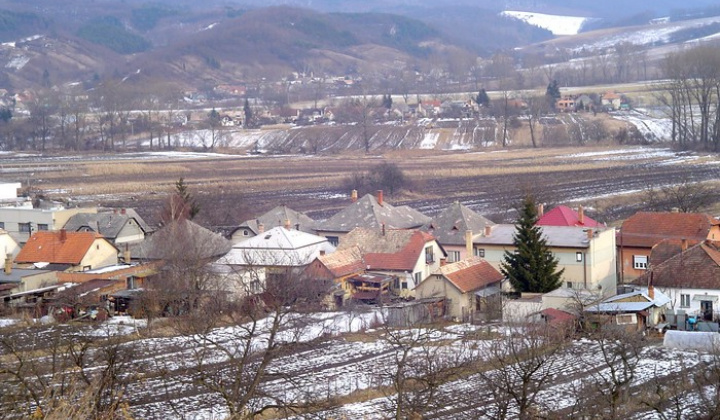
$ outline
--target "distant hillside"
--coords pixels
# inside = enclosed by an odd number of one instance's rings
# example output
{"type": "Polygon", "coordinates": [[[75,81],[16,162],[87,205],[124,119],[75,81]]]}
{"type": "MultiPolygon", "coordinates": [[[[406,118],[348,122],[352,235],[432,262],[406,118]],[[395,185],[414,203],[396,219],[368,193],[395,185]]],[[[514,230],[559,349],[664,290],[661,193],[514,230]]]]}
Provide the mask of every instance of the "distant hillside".
{"type": "Polygon", "coordinates": [[[10,41],[44,32],[48,29],[49,23],[46,19],[32,12],[18,12],[0,9],[0,41],[5,42],[10,41]]]}

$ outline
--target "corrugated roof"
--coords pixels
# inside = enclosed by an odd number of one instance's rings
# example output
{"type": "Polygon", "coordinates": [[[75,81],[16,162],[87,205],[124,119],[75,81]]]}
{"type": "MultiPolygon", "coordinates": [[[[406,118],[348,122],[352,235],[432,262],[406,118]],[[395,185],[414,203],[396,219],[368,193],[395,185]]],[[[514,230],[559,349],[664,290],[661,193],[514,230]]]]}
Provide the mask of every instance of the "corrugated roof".
{"type": "Polygon", "coordinates": [[[504,277],[486,261],[479,257],[472,257],[470,258],[442,266],[439,271],[446,278],[463,293],[468,293],[495,283],[501,282],[504,277]]]}
{"type": "Polygon", "coordinates": [[[579,213],[567,206],[562,205],[556,207],[549,211],[539,218],[536,224],[540,226],[569,226],[592,227],[604,226],[586,215],[583,215],[583,221],[581,222],[579,217],[579,213]]]}
{"type": "Polygon", "coordinates": [[[420,227],[430,222],[430,218],[407,206],[396,207],[384,201],[381,206],[373,195],[368,194],[339,212],[326,221],[316,227],[318,231],[342,232],[349,232],[357,227],[370,228],[380,228],[383,224],[389,229],[408,229],[420,227]]]}
{"type": "Polygon", "coordinates": [[[31,236],[18,254],[14,261],[21,263],[28,263],[43,262],[75,265],[79,264],[97,238],[102,238],[102,236],[96,233],[90,232],[44,231],[36,232],[31,236]]]}
{"type": "Polygon", "coordinates": [[[638,212],[623,222],[617,243],[627,247],[634,247],[649,248],[665,239],[684,239],[698,241],[706,240],[712,226],[720,224],[720,221],[709,215],[701,213],[657,212],[638,212]]]}
{"type": "Polygon", "coordinates": [[[492,226],[496,224],[465,206],[458,201],[456,201],[445,209],[429,223],[423,226],[422,230],[432,233],[439,242],[444,245],[465,245],[465,231],[470,230],[477,234],[483,231],[486,226],[492,226]]]}

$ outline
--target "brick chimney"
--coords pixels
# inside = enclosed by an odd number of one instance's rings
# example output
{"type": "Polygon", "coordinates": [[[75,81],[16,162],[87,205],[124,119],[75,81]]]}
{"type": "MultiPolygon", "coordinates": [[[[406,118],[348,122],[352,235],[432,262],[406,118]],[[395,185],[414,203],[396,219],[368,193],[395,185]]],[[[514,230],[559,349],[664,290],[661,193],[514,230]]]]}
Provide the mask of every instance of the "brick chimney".
{"type": "Polygon", "coordinates": [[[378,204],[382,206],[383,204],[383,190],[377,190],[377,200],[378,204]]]}
{"type": "Polygon", "coordinates": [[[258,232],[259,234],[264,233],[265,228],[263,223],[258,223],[258,232]]]}
{"type": "Polygon", "coordinates": [[[61,229],[59,232],[59,238],[61,242],[65,242],[67,239],[67,232],[65,229],[61,229]]]}
{"type": "Polygon", "coordinates": [[[580,224],[584,224],[584,209],[582,205],[580,205],[578,209],[578,220],[580,224]]]}
{"type": "Polygon", "coordinates": [[[591,241],[593,239],[594,233],[593,229],[587,229],[587,237],[588,241],[591,241]]]}
{"type": "Polygon", "coordinates": [[[355,189],[354,188],[351,192],[351,202],[354,203],[358,200],[358,191],[355,189]]]}
{"type": "Polygon", "coordinates": [[[285,229],[289,230],[293,227],[292,226],[290,219],[285,219],[284,224],[285,229]]]}
{"type": "Polygon", "coordinates": [[[124,215],[126,214],[126,210],[125,208],[121,208],[120,213],[120,214],[124,215]]]}
{"type": "Polygon", "coordinates": [[[684,237],[681,241],[681,249],[683,252],[687,250],[688,246],[688,240],[685,238],[684,237]]]}
{"type": "Polygon", "coordinates": [[[492,226],[490,225],[486,225],[484,229],[484,235],[485,237],[489,237],[491,234],[492,230],[492,226]]]}
{"type": "Polygon", "coordinates": [[[465,235],[466,254],[466,258],[470,258],[473,254],[473,234],[472,230],[466,230],[465,235]]]}
{"type": "Polygon", "coordinates": [[[544,214],[544,204],[541,203],[537,205],[537,212],[539,217],[542,217],[544,214]]]}
{"type": "Polygon", "coordinates": [[[11,256],[9,255],[8,255],[5,260],[4,267],[4,272],[6,275],[10,275],[12,272],[13,261],[11,256]]]}

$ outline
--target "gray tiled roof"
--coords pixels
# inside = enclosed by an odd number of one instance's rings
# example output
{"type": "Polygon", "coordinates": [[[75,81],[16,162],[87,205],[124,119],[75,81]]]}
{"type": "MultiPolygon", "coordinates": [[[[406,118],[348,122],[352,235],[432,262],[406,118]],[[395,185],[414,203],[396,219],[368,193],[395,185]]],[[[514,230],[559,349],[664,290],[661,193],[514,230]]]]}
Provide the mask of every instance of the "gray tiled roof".
{"type": "Polygon", "coordinates": [[[444,210],[429,223],[423,226],[422,230],[432,233],[441,245],[465,245],[465,231],[470,230],[475,234],[481,233],[487,225],[492,226],[496,224],[474,211],[457,201],[444,210]]]}
{"type": "MultiPolygon", "coordinates": [[[[589,243],[587,233],[587,228],[579,227],[555,226],[541,226],[543,237],[547,240],[547,244],[552,247],[569,248],[589,248],[589,243]]],[[[513,237],[516,231],[515,225],[509,224],[500,224],[493,226],[489,236],[479,235],[474,236],[473,243],[477,245],[513,245],[513,237]]],[[[595,231],[603,231],[607,229],[592,229],[595,231]]]]}
{"type": "Polygon", "coordinates": [[[77,231],[83,227],[88,227],[93,231],[98,233],[107,238],[112,240],[116,239],[118,235],[129,219],[134,219],[138,225],[146,234],[152,232],[150,228],[140,216],[132,209],[125,209],[124,213],[120,211],[116,212],[86,213],[80,213],[73,216],[68,220],[64,227],[67,231],[77,231]]]}
{"type": "Polygon", "coordinates": [[[317,225],[317,231],[348,232],[357,227],[380,229],[384,223],[387,229],[405,229],[418,228],[423,225],[430,222],[430,218],[407,206],[396,207],[386,202],[379,204],[373,195],[368,194],[339,212],[323,223],[317,225]]]}
{"type": "Polygon", "coordinates": [[[308,233],[315,233],[315,221],[303,213],[294,210],[284,205],[281,205],[274,208],[255,219],[248,220],[240,224],[238,228],[250,228],[257,236],[258,232],[258,224],[261,223],[264,225],[265,232],[275,227],[284,227],[285,221],[290,220],[291,226],[294,230],[297,226],[299,230],[308,233]]]}
{"type": "Polygon", "coordinates": [[[141,242],[130,245],[132,259],[158,260],[177,259],[206,259],[225,255],[231,249],[232,243],[223,237],[189,220],[170,222],[141,242]]]}

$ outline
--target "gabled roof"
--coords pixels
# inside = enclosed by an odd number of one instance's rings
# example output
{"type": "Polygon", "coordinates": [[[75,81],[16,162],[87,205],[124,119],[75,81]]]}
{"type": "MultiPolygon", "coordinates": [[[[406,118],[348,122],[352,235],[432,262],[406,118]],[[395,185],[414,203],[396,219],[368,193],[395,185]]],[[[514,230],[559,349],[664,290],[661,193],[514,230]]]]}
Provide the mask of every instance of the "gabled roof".
{"type": "Polygon", "coordinates": [[[135,220],[139,228],[146,233],[150,233],[149,227],[140,216],[131,209],[122,209],[125,211],[115,212],[89,213],[79,213],[71,217],[67,222],[64,227],[67,231],[77,231],[85,227],[110,239],[116,239],[120,232],[129,220],[135,220]]]}
{"type": "Polygon", "coordinates": [[[423,226],[422,230],[430,232],[442,245],[465,245],[465,234],[468,229],[477,234],[482,232],[486,226],[492,226],[496,224],[465,206],[458,201],[456,201],[445,209],[429,223],[423,226]]]}
{"type": "Polygon", "coordinates": [[[683,241],[678,239],[666,239],[653,246],[649,257],[649,261],[650,266],[654,267],[659,265],[676,255],[677,255],[683,252],[683,246],[688,247],[697,245],[701,241],[692,240],[688,240],[684,246],[683,241]]]}
{"type": "Polygon", "coordinates": [[[303,266],[308,264],[318,257],[323,250],[326,254],[334,252],[335,248],[323,237],[292,229],[288,230],[283,227],[277,227],[254,237],[234,245],[228,254],[222,259],[222,263],[233,265],[278,266],[303,266]]]}
{"type": "MultiPolygon", "coordinates": [[[[552,247],[567,248],[588,248],[590,243],[588,239],[588,228],[569,226],[541,226],[542,235],[547,241],[548,246],[552,247]]],[[[506,246],[514,244],[513,237],[516,233],[516,229],[515,225],[509,224],[499,224],[492,227],[491,231],[489,236],[481,235],[474,236],[473,243],[479,245],[499,245],[506,246]]],[[[608,228],[597,228],[593,230],[600,232],[608,228]]]]}
{"type": "Polygon", "coordinates": [[[362,253],[358,247],[354,246],[349,248],[341,250],[337,250],[332,253],[319,256],[318,259],[323,266],[329,270],[333,276],[337,278],[365,271],[366,265],[362,257],[362,253]]]}
{"type": "Polygon", "coordinates": [[[25,245],[18,254],[14,260],[18,263],[26,263],[45,262],[53,264],[68,264],[75,265],[80,264],[84,256],[85,256],[96,239],[104,239],[101,235],[91,232],[69,232],[62,230],[60,231],[42,231],[36,232],[30,237],[25,245]]]}
{"type": "Polygon", "coordinates": [[[443,266],[439,269],[439,273],[446,278],[457,288],[463,293],[468,293],[499,282],[503,280],[503,275],[494,268],[485,260],[479,257],[473,257],[443,266]]]}
{"type": "Polygon", "coordinates": [[[294,210],[284,205],[280,205],[263,214],[257,218],[248,220],[240,224],[236,230],[243,228],[249,228],[256,236],[259,232],[258,224],[263,224],[266,231],[276,227],[284,227],[288,219],[292,228],[309,233],[314,233],[315,226],[316,222],[305,214],[294,210]]]}
{"type": "Polygon", "coordinates": [[[698,241],[703,241],[708,238],[709,231],[714,226],[720,224],[720,221],[709,215],[701,213],[655,212],[638,212],[623,222],[617,243],[625,247],[632,247],[649,248],[665,239],[684,239],[698,241]]]}
{"type": "Polygon", "coordinates": [[[141,242],[130,245],[131,254],[133,259],[158,260],[201,259],[207,259],[224,255],[231,249],[231,242],[223,237],[189,220],[171,221],[141,242]]]}
{"type": "Polygon", "coordinates": [[[434,237],[428,233],[417,230],[402,230],[386,229],[385,234],[380,230],[356,228],[341,239],[339,249],[346,249],[357,246],[363,254],[368,270],[412,271],[426,245],[430,242],[436,241],[434,237]]]}
{"type": "Polygon", "coordinates": [[[570,226],[593,227],[601,227],[603,225],[583,214],[582,221],[581,223],[579,213],[567,206],[562,205],[554,208],[546,213],[537,220],[536,225],[543,226],[570,226]]]}
{"type": "Polygon", "coordinates": [[[654,306],[661,307],[666,305],[672,301],[669,297],[656,288],[654,288],[654,299],[651,299],[648,294],[648,288],[644,287],[632,292],[614,296],[606,299],[602,302],[595,305],[590,306],[585,309],[587,312],[610,313],[633,312],[638,312],[654,306]]]}
{"type": "Polygon", "coordinates": [[[357,227],[379,229],[384,223],[387,229],[407,229],[418,228],[425,224],[430,222],[430,218],[407,206],[396,207],[386,202],[379,204],[374,195],[368,194],[339,212],[323,223],[317,226],[317,231],[342,232],[349,232],[357,227]]]}
{"type": "Polygon", "coordinates": [[[708,289],[720,289],[720,242],[705,241],[689,248],[684,252],[676,255],[657,265],[652,265],[648,271],[631,283],[638,285],[649,285],[651,278],[654,287],[683,288],[708,289]]]}

